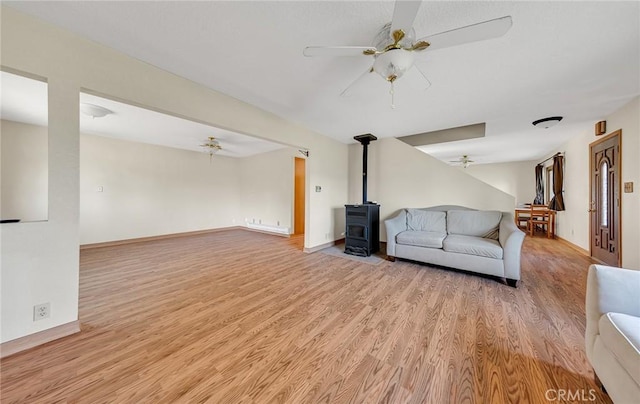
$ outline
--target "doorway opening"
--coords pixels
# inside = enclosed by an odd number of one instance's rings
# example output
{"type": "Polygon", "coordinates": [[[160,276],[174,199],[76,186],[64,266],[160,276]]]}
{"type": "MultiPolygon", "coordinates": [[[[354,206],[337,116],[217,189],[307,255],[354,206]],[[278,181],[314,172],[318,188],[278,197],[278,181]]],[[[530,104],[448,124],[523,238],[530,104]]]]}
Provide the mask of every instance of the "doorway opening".
{"type": "Polygon", "coordinates": [[[306,175],[306,159],[295,157],[294,182],[294,235],[304,235],[305,231],[305,197],[306,175]]]}

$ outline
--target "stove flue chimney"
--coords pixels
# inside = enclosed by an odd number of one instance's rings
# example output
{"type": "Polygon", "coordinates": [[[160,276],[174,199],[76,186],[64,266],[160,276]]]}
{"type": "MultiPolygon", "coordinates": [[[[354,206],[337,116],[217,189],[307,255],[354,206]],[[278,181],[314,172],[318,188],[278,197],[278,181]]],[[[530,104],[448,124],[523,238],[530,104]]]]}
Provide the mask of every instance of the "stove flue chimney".
{"type": "Polygon", "coordinates": [[[362,199],[363,197],[362,203],[367,205],[367,177],[368,155],[368,146],[371,141],[377,140],[377,137],[371,134],[364,134],[362,135],[354,136],[354,139],[362,144],[363,148],[363,168],[362,172],[363,178],[362,184],[363,192],[362,199]]]}

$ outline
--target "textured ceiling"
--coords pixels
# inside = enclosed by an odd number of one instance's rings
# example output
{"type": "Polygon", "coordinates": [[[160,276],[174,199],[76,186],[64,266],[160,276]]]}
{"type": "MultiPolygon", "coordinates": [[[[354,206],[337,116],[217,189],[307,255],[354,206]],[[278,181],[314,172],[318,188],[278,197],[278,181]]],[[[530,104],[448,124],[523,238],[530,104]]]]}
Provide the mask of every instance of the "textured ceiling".
{"type": "Polygon", "coordinates": [[[214,127],[195,122],[89,94],[81,93],[79,102],[102,106],[114,112],[114,114],[99,118],[92,118],[83,114],[79,115],[81,132],[102,136],[199,152],[203,152],[201,145],[211,136],[215,137],[219,142],[222,148],[217,154],[223,156],[239,158],[284,148],[285,146],[272,142],[214,127]]]}
{"type": "MultiPolygon", "coordinates": [[[[284,148],[285,146],[272,142],[210,126],[89,94],[80,93],[80,102],[101,106],[113,112],[105,117],[95,118],[80,113],[80,131],[84,133],[200,152],[204,151],[200,145],[206,141],[209,136],[214,136],[220,143],[222,150],[217,154],[229,157],[243,157],[284,148]]],[[[48,121],[48,105],[47,86],[45,82],[2,71],[0,75],[0,118],[8,120],[47,127],[48,121]]]]}
{"type": "Polygon", "coordinates": [[[373,75],[346,98],[338,95],[372,65],[368,57],[306,58],[301,53],[306,45],[369,45],[380,27],[391,20],[394,3],[369,1],[227,2],[50,2],[8,2],[4,3],[152,64],[252,104],[348,144],[356,134],[372,133],[379,137],[397,137],[486,122],[486,138],[430,146],[424,150],[446,161],[467,153],[478,163],[538,159],[577,134],[592,129],[593,124],[640,94],[640,2],[423,2],[414,25],[417,38],[506,15],[513,17],[513,28],[501,38],[421,53],[418,63],[432,84],[425,92],[417,78],[403,77],[396,82],[396,108],[391,110],[388,84],[373,75]],[[532,120],[553,115],[565,116],[561,124],[546,131],[531,127],[532,120]]]}

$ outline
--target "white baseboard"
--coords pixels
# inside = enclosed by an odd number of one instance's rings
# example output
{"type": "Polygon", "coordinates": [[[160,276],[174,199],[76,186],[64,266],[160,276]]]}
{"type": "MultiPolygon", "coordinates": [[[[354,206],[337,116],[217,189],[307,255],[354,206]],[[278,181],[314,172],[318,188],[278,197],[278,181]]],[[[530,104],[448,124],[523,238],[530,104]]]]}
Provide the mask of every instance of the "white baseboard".
{"type": "Polygon", "coordinates": [[[257,230],[263,232],[279,234],[284,235],[288,237],[290,234],[290,229],[287,227],[278,226],[252,223],[247,222],[246,227],[252,230],[257,230]]]}
{"type": "Polygon", "coordinates": [[[80,323],[78,320],[71,322],[32,334],[9,341],[0,344],[0,359],[17,353],[46,343],[75,333],[80,332],[80,323]]]}
{"type": "Polygon", "coordinates": [[[328,248],[340,243],[344,242],[344,238],[343,238],[336,240],[332,241],[316,246],[309,248],[305,247],[303,251],[306,253],[313,253],[319,251],[323,249],[328,248]]]}

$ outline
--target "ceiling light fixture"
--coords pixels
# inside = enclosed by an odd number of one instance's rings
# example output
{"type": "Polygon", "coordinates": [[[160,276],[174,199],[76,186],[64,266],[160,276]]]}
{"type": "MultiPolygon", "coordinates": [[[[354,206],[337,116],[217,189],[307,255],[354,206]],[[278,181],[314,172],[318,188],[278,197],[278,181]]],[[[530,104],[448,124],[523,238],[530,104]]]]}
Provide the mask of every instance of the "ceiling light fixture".
{"type": "Polygon", "coordinates": [[[222,149],[222,148],[216,138],[212,136],[210,136],[205,143],[204,143],[199,146],[203,147],[204,151],[209,154],[210,159],[210,163],[211,163],[213,155],[222,149]]]}
{"type": "Polygon", "coordinates": [[[100,118],[110,114],[113,114],[114,112],[108,109],[98,105],[87,103],[80,103],[80,111],[85,115],[89,116],[93,118],[100,118]]]}
{"type": "Polygon", "coordinates": [[[387,81],[390,83],[391,108],[395,109],[394,94],[395,93],[394,82],[405,74],[414,64],[414,52],[403,49],[393,49],[384,53],[377,55],[373,65],[372,70],[377,73],[387,81]]]}
{"type": "Polygon", "coordinates": [[[539,128],[547,129],[558,124],[563,118],[562,116],[554,116],[552,117],[543,118],[532,122],[533,125],[539,128]]]}

